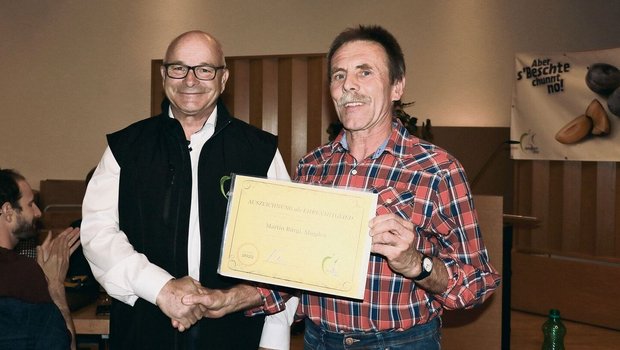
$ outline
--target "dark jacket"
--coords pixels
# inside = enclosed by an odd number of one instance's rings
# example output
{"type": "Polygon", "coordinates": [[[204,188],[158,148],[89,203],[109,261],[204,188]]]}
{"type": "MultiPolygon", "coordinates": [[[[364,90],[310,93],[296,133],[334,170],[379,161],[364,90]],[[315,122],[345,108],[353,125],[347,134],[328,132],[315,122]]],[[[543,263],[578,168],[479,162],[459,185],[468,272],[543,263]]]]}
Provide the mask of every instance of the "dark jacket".
{"type": "MultiPolygon", "coordinates": [[[[169,117],[166,110],[161,115],[140,121],[118,132],[108,135],[108,143],[120,167],[119,212],[120,229],[126,233],[130,242],[138,252],[145,254],[149,260],[179,278],[188,275],[187,252],[192,177],[189,153],[184,133],[179,122],[169,117]]],[[[220,179],[232,173],[265,177],[277,149],[277,137],[232,117],[220,100],[214,135],[207,141],[201,150],[191,150],[200,153],[198,169],[199,213],[200,221],[201,247],[200,283],[207,288],[225,289],[237,284],[238,280],[222,277],[217,273],[227,200],[220,191],[220,179]]],[[[111,331],[110,340],[112,349],[185,349],[191,337],[199,349],[257,349],[264,317],[246,317],[241,311],[218,319],[204,319],[182,334],[171,326],[170,319],[161,312],[158,307],[140,298],[134,307],[118,302],[113,303],[111,311],[111,331]]]]}

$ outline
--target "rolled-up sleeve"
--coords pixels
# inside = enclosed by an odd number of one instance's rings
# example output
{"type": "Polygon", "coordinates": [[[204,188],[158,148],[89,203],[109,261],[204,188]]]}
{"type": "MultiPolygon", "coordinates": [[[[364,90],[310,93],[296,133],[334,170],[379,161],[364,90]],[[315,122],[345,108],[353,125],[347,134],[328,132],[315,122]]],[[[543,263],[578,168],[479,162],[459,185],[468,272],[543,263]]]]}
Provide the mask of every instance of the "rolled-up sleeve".
{"type": "Polygon", "coordinates": [[[488,254],[481,235],[477,215],[463,169],[456,163],[447,171],[443,175],[438,187],[436,202],[436,211],[433,215],[433,227],[435,232],[439,232],[444,249],[440,250],[438,255],[445,263],[448,273],[448,286],[445,293],[435,296],[443,305],[447,309],[471,308],[485,301],[500,284],[501,277],[494,267],[490,264],[488,254]]]}

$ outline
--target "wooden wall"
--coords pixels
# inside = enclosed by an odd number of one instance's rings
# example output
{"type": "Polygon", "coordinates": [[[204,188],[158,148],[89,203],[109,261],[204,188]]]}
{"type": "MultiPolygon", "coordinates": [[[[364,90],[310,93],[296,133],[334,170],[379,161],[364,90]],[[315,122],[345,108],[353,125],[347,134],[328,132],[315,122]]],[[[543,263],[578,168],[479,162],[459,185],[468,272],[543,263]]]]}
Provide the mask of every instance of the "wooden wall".
{"type": "Polygon", "coordinates": [[[620,212],[620,194],[617,190],[620,179],[617,169],[618,163],[605,162],[547,161],[518,161],[516,169],[516,204],[518,211],[540,218],[541,224],[531,229],[521,229],[517,231],[515,246],[519,251],[548,254],[558,254],[570,257],[591,259],[603,262],[620,263],[620,240],[616,238],[620,233],[620,221],[615,219],[620,212]]]}
{"type": "MultiPolygon", "coordinates": [[[[510,146],[507,142],[510,137],[510,130],[506,127],[455,127],[444,126],[432,128],[433,138],[433,143],[445,149],[461,162],[466,171],[473,195],[481,195],[503,196],[504,213],[513,213],[513,162],[510,158],[510,146]]],[[[410,113],[415,114],[414,108],[410,113]]]]}
{"type": "Polygon", "coordinates": [[[620,292],[620,232],[620,195],[617,190],[620,182],[617,162],[533,161],[515,161],[515,211],[520,214],[538,218],[539,225],[515,225],[513,234],[514,240],[512,282],[512,308],[544,314],[551,308],[559,308],[565,318],[620,330],[620,303],[615,299],[620,292]]]}

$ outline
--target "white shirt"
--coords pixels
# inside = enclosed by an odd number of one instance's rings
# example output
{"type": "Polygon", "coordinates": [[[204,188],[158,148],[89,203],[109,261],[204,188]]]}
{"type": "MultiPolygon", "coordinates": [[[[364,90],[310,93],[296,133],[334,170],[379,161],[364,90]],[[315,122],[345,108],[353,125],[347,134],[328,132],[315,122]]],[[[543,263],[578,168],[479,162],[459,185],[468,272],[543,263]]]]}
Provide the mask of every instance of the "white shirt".
{"type": "MultiPolygon", "coordinates": [[[[120,168],[109,147],[107,147],[88,185],[82,208],[81,241],[84,253],[88,260],[94,275],[110,296],[133,306],[138,298],[142,298],[154,304],[161,289],[173,276],[163,269],[151,263],[145,255],[135,251],[124,232],[119,229],[118,200],[120,168]]],[[[199,280],[200,254],[200,225],[198,211],[197,169],[200,151],[205,143],[214,134],[217,112],[217,106],[201,129],[190,137],[190,155],[192,171],[192,192],[188,244],[188,270],[191,277],[199,280]]],[[[261,341],[261,346],[273,349],[290,349],[290,327],[298,302],[297,298],[292,298],[287,304],[287,311],[266,317],[264,332],[269,333],[261,341]]],[[[267,178],[289,180],[289,175],[279,150],[277,150],[267,173],[267,178]]],[[[170,109],[169,116],[173,117],[170,109]]]]}
{"type": "MultiPolygon", "coordinates": [[[[81,238],[84,253],[90,264],[94,275],[110,296],[133,306],[138,298],[142,298],[154,304],[161,289],[172,277],[167,271],[151,263],[145,255],[137,252],[128,240],[126,234],[119,229],[118,200],[120,168],[108,146],[90,181],[84,198],[82,211],[81,238]]],[[[206,141],[213,135],[217,114],[216,107],[202,129],[191,136],[190,145],[192,149],[190,155],[192,166],[192,197],[190,215],[188,250],[189,275],[199,280],[200,253],[200,240],[196,177],[199,152],[206,141]]],[[[267,173],[268,178],[283,179],[290,179],[280,152],[277,150],[267,173]]]]}
{"type": "Polygon", "coordinates": [[[272,315],[268,315],[265,319],[260,341],[259,346],[263,348],[277,350],[289,350],[290,346],[290,327],[294,320],[295,313],[299,303],[299,298],[295,297],[291,297],[286,303],[286,309],[280,312],[272,315]]]}

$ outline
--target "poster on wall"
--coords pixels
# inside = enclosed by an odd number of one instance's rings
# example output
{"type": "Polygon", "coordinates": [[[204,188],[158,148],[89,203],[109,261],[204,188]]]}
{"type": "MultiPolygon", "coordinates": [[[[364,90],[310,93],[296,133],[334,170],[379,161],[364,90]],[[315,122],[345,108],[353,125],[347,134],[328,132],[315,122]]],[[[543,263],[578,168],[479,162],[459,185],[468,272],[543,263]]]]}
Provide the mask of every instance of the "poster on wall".
{"type": "Polygon", "coordinates": [[[511,158],[517,159],[565,160],[584,161],[620,161],[620,48],[602,50],[566,53],[518,53],[516,57],[511,117],[511,140],[519,143],[511,147],[511,158]]]}

